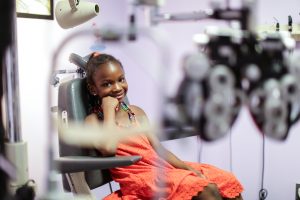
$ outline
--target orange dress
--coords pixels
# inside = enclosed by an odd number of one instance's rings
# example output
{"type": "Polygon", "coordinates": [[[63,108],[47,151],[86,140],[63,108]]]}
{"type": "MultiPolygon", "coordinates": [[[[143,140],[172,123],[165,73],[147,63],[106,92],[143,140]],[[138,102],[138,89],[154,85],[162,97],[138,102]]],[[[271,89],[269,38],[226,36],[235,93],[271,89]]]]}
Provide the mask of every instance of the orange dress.
{"type": "Polygon", "coordinates": [[[138,155],[142,157],[140,161],[130,166],[114,168],[110,170],[112,175],[113,180],[120,184],[120,189],[105,197],[104,200],[115,200],[119,199],[124,200],[149,200],[153,199],[166,200],[189,200],[203,190],[209,183],[213,183],[217,185],[222,196],[228,198],[233,198],[238,196],[243,190],[243,188],[234,175],[230,173],[207,164],[203,164],[188,162],[185,163],[200,171],[208,178],[206,179],[201,178],[190,171],[181,169],[177,169],[160,157],[158,155],[152,147],[146,136],[140,135],[130,139],[128,143],[122,143],[118,145],[116,156],[127,156],[138,155]]]}

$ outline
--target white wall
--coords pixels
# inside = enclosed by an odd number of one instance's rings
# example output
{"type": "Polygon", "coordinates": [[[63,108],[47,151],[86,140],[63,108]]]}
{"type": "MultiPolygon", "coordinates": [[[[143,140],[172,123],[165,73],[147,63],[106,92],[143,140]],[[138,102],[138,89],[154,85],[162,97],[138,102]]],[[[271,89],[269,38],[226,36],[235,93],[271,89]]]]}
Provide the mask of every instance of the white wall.
{"type": "MultiPolygon", "coordinates": [[[[99,16],[79,27],[69,30],[62,30],[55,21],[18,18],[18,42],[21,112],[22,133],[24,140],[28,142],[28,153],[30,178],[34,179],[38,185],[38,196],[45,193],[45,180],[47,169],[47,156],[46,152],[48,127],[47,104],[50,72],[52,55],[61,41],[72,32],[80,29],[91,28],[95,24],[99,27],[105,24],[112,24],[118,26],[126,26],[128,10],[127,1],[119,0],[112,0],[108,1],[99,1],[101,10],[99,16]]],[[[199,149],[202,144],[201,162],[212,164],[224,169],[233,171],[245,187],[244,200],[250,200],[257,199],[261,176],[261,155],[262,143],[261,136],[251,120],[246,109],[243,109],[231,132],[232,140],[232,164],[230,160],[230,134],[218,141],[211,143],[199,142],[195,136],[179,140],[164,142],[166,146],[184,160],[199,161],[199,149]]],[[[140,38],[138,42],[120,47],[108,45],[106,51],[111,52],[123,62],[129,83],[129,96],[131,103],[141,106],[148,114],[151,119],[155,120],[159,114],[156,104],[159,100],[158,85],[158,66],[160,56],[156,46],[146,38],[140,38]],[[144,87],[138,87],[142,82],[144,87]]],[[[298,143],[300,135],[298,133],[300,128],[298,123],[290,132],[288,139],[284,142],[280,143],[267,139],[266,146],[265,186],[269,192],[269,200],[293,199],[295,195],[295,183],[300,183],[300,162],[296,155],[300,148],[298,143]]],[[[181,77],[180,65],[182,56],[188,52],[194,51],[195,47],[191,39],[193,34],[201,32],[207,24],[216,24],[209,20],[201,22],[171,23],[162,24],[157,27],[167,32],[171,46],[172,59],[169,67],[170,73],[166,78],[170,93],[174,93],[181,77]]],[[[287,24],[287,15],[291,14],[295,22],[299,22],[299,4],[298,0],[278,1],[265,0],[258,3],[258,23],[263,24],[273,24],[273,16],[283,23],[287,24]]],[[[199,10],[209,8],[209,1],[183,0],[168,1],[161,11],[172,12],[178,12],[199,10]]],[[[65,48],[56,68],[63,69],[73,67],[68,62],[66,57],[70,51],[83,54],[89,52],[88,48],[90,44],[86,38],[78,38],[72,45],[65,48]]],[[[94,192],[100,198],[108,194],[108,186],[94,192]]],[[[232,6],[238,5],[240,1],[231,1],[232,6]]],[[[55,98],[56,88],[51,88],[55,98]]],[[[140,17],[139,24],[144,24],[140,17]]]]}

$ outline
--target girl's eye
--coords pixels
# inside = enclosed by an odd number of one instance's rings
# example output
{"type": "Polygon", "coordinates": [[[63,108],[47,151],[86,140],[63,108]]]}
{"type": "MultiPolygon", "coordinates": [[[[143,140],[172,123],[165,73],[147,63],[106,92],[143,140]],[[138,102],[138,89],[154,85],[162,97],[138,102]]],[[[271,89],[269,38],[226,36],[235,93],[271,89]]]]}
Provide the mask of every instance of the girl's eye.
{"type": "Polygon", "coordinates": [[[126,81],[125,78],[120,78],[119,82],[125,82],[126,81]]]}
{"type": "Polygon", "coordinates": [[[102,86],[105,87],[110,87],[111,85],[111,83],[103,83],[102,86]]]}

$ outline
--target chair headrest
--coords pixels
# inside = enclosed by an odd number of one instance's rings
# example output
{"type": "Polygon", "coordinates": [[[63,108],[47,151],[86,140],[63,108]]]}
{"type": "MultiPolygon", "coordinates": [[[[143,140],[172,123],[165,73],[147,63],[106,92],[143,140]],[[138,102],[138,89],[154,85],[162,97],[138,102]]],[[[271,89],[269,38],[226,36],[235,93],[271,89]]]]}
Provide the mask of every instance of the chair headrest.
{"type": "Polygon", "coordinates": [[[76,65],[83,70],[86,71],[86,66],[89,58],[91,54],[86,55],[88,56],[83,57],[77,54],[73,53],[71,53],[69,57],[69,61],[74,64],[76,65]]]}

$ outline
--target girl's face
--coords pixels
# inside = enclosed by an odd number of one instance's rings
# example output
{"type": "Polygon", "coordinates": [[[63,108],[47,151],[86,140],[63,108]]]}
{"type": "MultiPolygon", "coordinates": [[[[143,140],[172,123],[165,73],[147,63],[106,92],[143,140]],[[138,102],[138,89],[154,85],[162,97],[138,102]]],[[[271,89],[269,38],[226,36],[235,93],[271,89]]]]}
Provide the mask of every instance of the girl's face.
{"type": "Polygon", "coordinates": [[[118,99],[119,102],[123,101],[126,95],[128,89],[128,85],[126,81],[124,72],[121,66],[117,63],[113,62],[109,62],[100,66],[99,67],[95,72],[93,75],[94,86],[93,84],[92,89],[94,93],[95,93],[101,98],[108,96],[114,97],[114,98],[118,99]]]}

